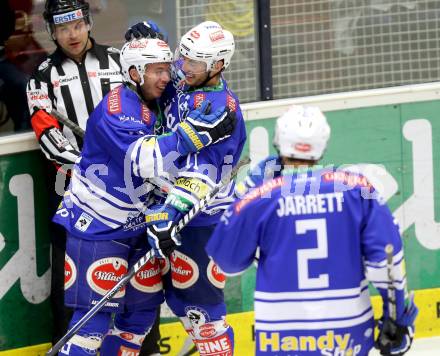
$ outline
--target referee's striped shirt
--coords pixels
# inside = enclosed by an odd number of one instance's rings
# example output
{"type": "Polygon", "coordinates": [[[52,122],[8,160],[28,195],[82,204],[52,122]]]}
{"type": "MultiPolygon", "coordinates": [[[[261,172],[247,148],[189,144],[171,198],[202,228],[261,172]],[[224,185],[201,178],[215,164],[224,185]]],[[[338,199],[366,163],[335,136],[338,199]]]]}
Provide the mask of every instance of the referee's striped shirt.
{"type": "MultiPolygon", "coordinates": [[[[27,86],[28,103],[31,114],[34,112],[33,107],[43,108],[50,112],[55,109],[85,130],[86,122],[90,114],[106,94],[115,87],[121,84],[122,79],[120,71],[119,54],[117,50],[111,47],[99,45],[92,39],[92,47],[87,52],[83,62],[79,63],[68,57],[58,48],[39,66],[30,79],[27,86]]],[[[82,140],[64,125],[63,131],[67,138],[81,150],[82,140]]]]}

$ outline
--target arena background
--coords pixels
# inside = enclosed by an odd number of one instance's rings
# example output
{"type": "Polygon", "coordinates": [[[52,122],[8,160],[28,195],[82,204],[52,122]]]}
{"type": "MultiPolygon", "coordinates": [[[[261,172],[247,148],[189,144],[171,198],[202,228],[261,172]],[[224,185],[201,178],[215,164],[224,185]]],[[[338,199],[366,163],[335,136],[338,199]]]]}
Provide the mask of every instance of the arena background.
{"type": "MultiPolygon", "coordinates": [[[[168,30],[171,44],[175,45],[177,38],[192,26],[206,19],[215,20],[234,33],[237,43],[237,50],[226,76],[242,102],[249,139],[245,149],[255,163],[273,150],[270,144],[273,132],[274,119],[293,103],[306,103],[318,105],[327,113],[332,130],[332,138],[323,164],[355,165],[381,189],[402,228],[406,253],[409,287],[416,292],[416,300],[421,310],[417,323],[417,337],[440,336],[440,225],[439,221],[440,157],[440,33],[440,1],[361,0],[295,1],[214,1],[188,0],[172,1],[154,0],[148,2],[148,10],[141,1],[91,0],[95,13],[93,34],[98,41],[120,47],[123,33],[129,24],[151,17],[168,30]]],[[[49,244],[46,225],[47,217],[41,158],[33,133],[4,133],[0,138],[0,355],[40,355],[49,348],[51,318],[49,304],[49,244]]],[[[237,355],[252,354],[252,294],[255,272],[253,268],[242,275],[228,281],[226,291],[230,322],[236,329],[237,355]]],[[[17,10],[17,23],[23,26],[22,32],[33,26],[32,35],[40,46],[32,49],[15,48],[16,61],[24,60],[36,53],[53,49],[41,20],[42,1],[33,1],[30,10],[17,10]]],[[[191,354],[191,346],[179,324],[163,309],[161,350],[164,355],[191,354]]],[[[19,30],[10,40],[12,50],[20,38],[19,30]]],[[[380,309],[376,298],[375,309],[380,309]]]]}

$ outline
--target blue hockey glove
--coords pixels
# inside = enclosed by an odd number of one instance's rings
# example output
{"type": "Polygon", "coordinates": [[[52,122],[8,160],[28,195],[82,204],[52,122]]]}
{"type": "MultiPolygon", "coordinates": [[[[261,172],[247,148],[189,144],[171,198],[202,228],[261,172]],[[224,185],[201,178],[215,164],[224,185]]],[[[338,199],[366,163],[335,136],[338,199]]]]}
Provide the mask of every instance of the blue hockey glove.
{"type": "Polygon", "coordinates": [[[164,33],[155,22],[151,20],[146,20],[148,21],[140,22],[130,27],[125,34],[126,41],[129,41],[135,38],[137,39],[142,38],[156,38],[167,41],[167,37],[164,33]]]}
{"type": "Polygon", "coordinates": [[[178,124],[176,131],[179,137],[179,142],[178,149],[180,154],[184,155],[190,153],[196,152],[209,145],[217,142],[230,136],[235,128],[236,120],[236,114],[223,106],[219,108],[213,113],[209,115],[210,107],[210,101],[204,101],[198,108],[190,112],[187,117],[185,122],[178,124]]]}
{"type": "Polygon", "coordinates": [[[405,354],[410,349],[414,335],[414,329],[415,331],[414,323],[418,313],[418,309],[413,300],[413,297],[409,297],[409,302],[402,316],[395,321],[389,318],[382,318],[379,322],[379,335],[375,343],[375,347],[379,350],[381,355],[386,356],[400,356],[405,354]]]}
{"type": "Polygon", "coordinates": [[[177,233],[173,236],[178,222],[181,216],[180,212],[171,206],[167,205],[155,205],[146,213],[147,235],[150,246],[154,249],[155,257],[164,258],[170,255],[175,248],[181,244],[179,235],[177,233]]]}
{"type": "Polygon", "coordinates": [[[245,178],[241,182],[236,185],[235,190],[235,194],[237,197],[241,197],[247,193],[251,189],[262,184],[264,181],[273,179],[281,174],[282,167],[281,158],[277,155],[271,155],[259,162],[255,167],[250,170],[245,178]]]}

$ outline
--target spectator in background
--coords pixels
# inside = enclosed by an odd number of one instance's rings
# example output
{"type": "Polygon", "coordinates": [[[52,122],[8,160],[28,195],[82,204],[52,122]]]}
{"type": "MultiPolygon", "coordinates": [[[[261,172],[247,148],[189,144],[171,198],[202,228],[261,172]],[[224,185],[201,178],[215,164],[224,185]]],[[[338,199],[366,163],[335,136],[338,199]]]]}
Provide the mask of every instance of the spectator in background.
{"type": "Polygon", "coordinates": [[[22,72],[12,63],[7,59],[5,46],[8,39],[14,32],[15,28],[15,14],[8,1],[5,0],[0,2],[0,100],[5,104],[7,111],[7,116],[12,119],[14,126],[14,131],[20,131],[29,128],[29,114],[26,108],[26,86],[27,78],[26,74],[22,72]]]}

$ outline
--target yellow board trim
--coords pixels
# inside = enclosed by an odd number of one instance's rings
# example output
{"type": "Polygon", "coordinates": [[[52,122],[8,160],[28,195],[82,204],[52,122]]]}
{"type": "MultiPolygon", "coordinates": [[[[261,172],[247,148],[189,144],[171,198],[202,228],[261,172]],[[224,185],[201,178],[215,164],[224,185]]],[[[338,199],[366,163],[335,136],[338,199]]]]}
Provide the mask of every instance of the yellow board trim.
{"type": "MultiPolygon", "coordinates": [[[[440,303],[440,287],[433,289],[427,289],[415,291],[415,302],[419,309],[419,314],[416,323],[416,331],[415,338],[420,338],[440,336],[440,319],[437,315],[437,303],[440,303]]],[[[253,355],[255,346],[253,339],[254,311],[239,313],[229,314],[226,319],[229,324],[234,328],[235,350],[235,354],[240,355],[253,355]]],[[[174,323],[162,324],[160,327],[162,340],[166,342],[166,347],[170,349],[168,354],[178,354],[178,352],[184,350],[188,351],[191,346],[191,343],[179,321],[174,323]]],[[[374,296],[371,298],[374,311],[374,315],[376,319],[380,317],[382,313],[382,304],[380,296],[374,296]]]]}
{"type": "Polygon", "coordinates": [[[0,355],[3,356],[45,356],[46,352],[49,350],[52,345],[51,343],[47,343],[43,344],[35,345],[32,346],[14,349],[9,350],[5,351],[0,351],[0,355]]]}
{"type": "MultiPolygon", "coordinates": [[[[422,338],[440,336],[440,318],[437,314],[437,304],[440,303],[440,288],[434,288],[415,291],[415,302],[419,309],[419,314],[416,323],[416,338],[422,338]]],[[[231,314],[227,316],[228,323],[234,328],[235,340],[235,353],[238,355],[253,355],[255,345],[253,339],[254,311],[246,312],[231,314]]],[[[169,354],[176,354],[181,350],[189,350],[193,345],[179,322],[160,324],[161,335],[162,339],[161,344],[162,351],[168,351],[169,354]]],[[[0,356],[44,356],[52,344],[48,343],[4,351],[0,351],[0,356]]],[[[382,304],[380,296],[373,296],[372,301],[375,318],[380,318],[382,311],[382,304]]]]}

